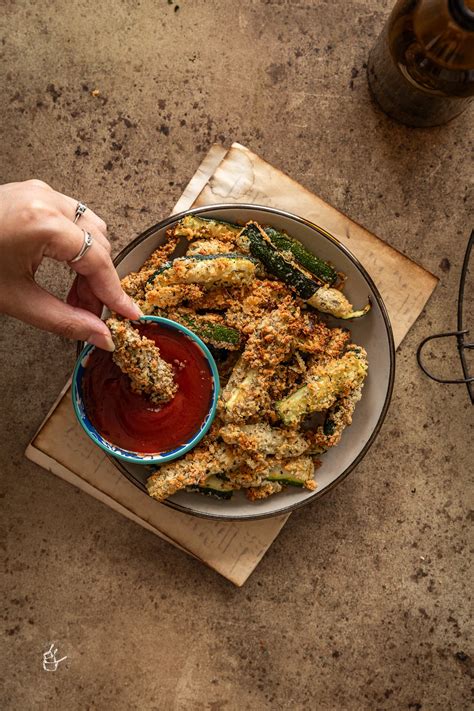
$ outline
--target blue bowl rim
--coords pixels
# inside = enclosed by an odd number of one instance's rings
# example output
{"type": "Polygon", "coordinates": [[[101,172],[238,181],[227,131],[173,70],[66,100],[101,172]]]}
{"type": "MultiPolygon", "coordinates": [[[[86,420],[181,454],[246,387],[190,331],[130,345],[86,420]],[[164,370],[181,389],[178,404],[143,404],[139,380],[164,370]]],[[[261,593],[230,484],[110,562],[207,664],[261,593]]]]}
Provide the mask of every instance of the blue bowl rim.
{"type": "Polygon", "coordinates": [[[120,449],[130,453],[125,455],[114,450],[112,441],[108,447],[95,434],[98,430],[90,423],[91,429],[87,428],[76,398],[76,394],[79,390],[77,379],[80,368],[85,357],[95,350],[96,346],[87,343],[81,351],[76,361],[72,377],[71,395],[75,414],[81,426],[92,441],[111,457],[130,463],[142,465],[159,465],[183,456],[197,445],[208,432],[215,417],[220,390],[220,378],[215,360],[206,344],[192,331],[185,326],[167,318],[157,316],[145,315],[135,322],[145,322],[160,323],[183,333],[200,347],[209,365],[212,374],[214,385],[211,406],[206,417],[204,426],[185,444],[172,450],[169,454],[142,454],[121,448],[120,449]]]}

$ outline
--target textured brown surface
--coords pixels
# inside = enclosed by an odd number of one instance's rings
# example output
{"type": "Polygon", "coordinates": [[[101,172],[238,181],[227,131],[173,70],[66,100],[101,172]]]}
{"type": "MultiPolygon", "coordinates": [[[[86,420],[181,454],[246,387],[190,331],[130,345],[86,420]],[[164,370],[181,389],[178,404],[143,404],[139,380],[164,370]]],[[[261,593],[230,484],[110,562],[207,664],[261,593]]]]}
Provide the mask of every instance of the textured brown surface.
{"type": "MultiPolygon", "coordinates": [[[[363,63],[388,10],[388,2],[248,2],[185,0],[178,6],[164,0],[32,3],[6,0],[2,4],[0,161],[1,181],[38,177],[92,205],[108,222],[115,250],[169,211],[212,141],[239,140],[442,278],[427,308],[401,347],[394,398],[383,432],[361,466],[338,488],[318,504],[296,512],[242,591],[145,531],[24,460],[23,449],[67,377],[74,359],[74,346],[4,318],[0,323],[1,471],[7,566],[5,595],[1,706],[7,709],[271,709],[316,708],[320,711],[468,709],[472,655],[467,637],[470,587],[467,543],[469,452],[466,433],[472,414],[464,389],[440,387],[421,376],[413,359],[417,342],[429,332],[454,327],[454,299],[469,222],[468,131],[473,119],[467,113],[447,127],[419,131],[395,125],[369,103],[363,63]],[[53,639],[68,658],[53,675],[41,670],[41,653],[53,639]]],[[[48,264],[41,272],[41,281],[59,294],[66,294],[68,269],[48,264]]],[[[448,353],[442,368],[455,366],[448,353]]]]}

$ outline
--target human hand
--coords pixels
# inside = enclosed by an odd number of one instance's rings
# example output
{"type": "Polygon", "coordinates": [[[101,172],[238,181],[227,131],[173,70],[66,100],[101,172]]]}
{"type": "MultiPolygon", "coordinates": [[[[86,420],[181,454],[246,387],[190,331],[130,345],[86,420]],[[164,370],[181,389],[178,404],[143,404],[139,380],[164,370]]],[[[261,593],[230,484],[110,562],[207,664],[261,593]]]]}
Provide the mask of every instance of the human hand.
{"type": "Polygon", "coordinates": [[[121,288],[119,279],[110,257],[110,244],[106,236],[106,223],[88,208],[79,219],[80,225],[73,223],[77,201],[54,190],[43,181],[30,180],[23,182],[11,183],[0,186],[0,312],[10,315],[39,328],[77,340],[84,340],[106,350],[114,349],[109,329],[99,317],[103,304],[129,320],[140,317],[140,309],[121,288]],[[34,275],[43,258],[48,257],[60,261],[71,262],[84,244],[84,230],[91,233],[94,243],[83,257],[70,265],[77,275],[65,304],[35,283],[34,275]]]}

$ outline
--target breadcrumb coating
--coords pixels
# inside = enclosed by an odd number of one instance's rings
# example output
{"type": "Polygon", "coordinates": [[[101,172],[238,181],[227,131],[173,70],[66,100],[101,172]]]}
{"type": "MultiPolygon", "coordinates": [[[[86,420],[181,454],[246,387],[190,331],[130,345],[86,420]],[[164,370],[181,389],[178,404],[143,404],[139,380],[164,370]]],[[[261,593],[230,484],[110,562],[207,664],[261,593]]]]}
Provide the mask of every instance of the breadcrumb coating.
{"type": "Polygon", "coordinates": [[[188,486],[199,484],[205,481],[208,477],[231,471],[240,466],[243,461],[243,457],[235,453],[233,448],[224,444],[211,444],[197,447],[183,458],[163,465],[147,480],[147,488],[149,495],[160,501],[164,500],[178,491],[184,489],[188,486]]]}
{"type": "Polygon", "coordinates": [[[164,308],[176,306],[188,302],[192,302],[202,296],[203,292],[202,288],[195,284],[181,284],[177,285],[159,285],[152,289],[146,290],[146,295],[145,300],[148,307],[153,307],[164,308]]]}
{"type": "Polygon", "coordinates": [[[245,452],[254,455],[264,456],[272,455],[279,459],[299,456],[308,449],[309,444],[303,435],[291,429],[279,428],[274,428],[264,421],[251,425],[227,424],[221,428],[219,434],[227,444],[235,445],[245,452]]]}
{"type": "Polygon", "coordinates": [[[177,385],[174,379],[174,371],[172,366],[161,358],[159,349],[152,340],[140,335],[131,325],[129,321],[123,321],[116,318],[111,318],[106,321],[116,348],[113,354],[113,360],[118,366],[129,378],[131,382],[131,388],[134,392],[148,396],[151,401],[156,404],[162,404],[171,400],[177,392],[177,385]]]}
{"type": "MultiPolygon", "coordinates": [[[[320,288],[311,301],[303,301],[285,284],[249,257],[249,242],[238,226],[188,214],[167,232],[168,241],[154,252],[139,271],[122,279],[122,287],[140,306],[144,313],[161,315],[189,325],[191,319],[196,329],[209,326],[200,333],[215,356],[221,379],[221,391],[216,418],[211,429],[199,446],[183,458],[164,465],[151,476],[147,484],[150,495],[161,501],[179,491],[195,487],[218,489],[216,482],[223,481],[225,490],[242,489],[249,501],[258,501],[280,492],[287,486],[300,486],[311,492],[317,487],[313,474],[321,462],[313,456],[338,444],[345,428],[350,425],[367,373],[367,353],[352,343],[349,329],[329,326],[312,305],[320,310],[339,309],[341,317],[346,317],[349,302],[339,290],[320,288]],[[237,332],[232,342],[216,338],[218,330],[233,329],[237,332]],[[187,241],[186,254],[174,259],[177,251],[187,241]],[[310,417],[315,410],[322,412],[318,425],[310,417]],[[289,400],[288,419],[282,419],[282,415],[289,400]]],[[[144,343],[143,370],[136,347],[126,363],[137,389],[151,388],[150,362],[151,352],[144,343]]],[[[287,254],[287,260],[294,263],[294,256],[287,254]]]]}

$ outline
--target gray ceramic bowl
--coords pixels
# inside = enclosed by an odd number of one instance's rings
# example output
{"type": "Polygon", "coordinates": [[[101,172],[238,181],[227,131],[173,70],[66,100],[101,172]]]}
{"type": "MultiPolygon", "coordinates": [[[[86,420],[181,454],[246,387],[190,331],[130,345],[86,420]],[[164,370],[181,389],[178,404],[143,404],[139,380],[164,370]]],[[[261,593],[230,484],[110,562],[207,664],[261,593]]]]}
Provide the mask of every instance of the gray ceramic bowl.
{"type": "MultiPolygon", "coordinates": [[[[242,492],[237,492],[230,501],[215,500],[195,493],[180,493],[167,500],[166,505],[192,515],[223,520],[249,520],[285,514],[320,497],[345,478],[363,458],[374,441],[386,415],[392,393],[395,365],[395,354],[392,332],[386,309],[379,293],[367,272],[353,255],[332,236],[308,221],[277,209],[245,204],[230,204],[199,208],[175,215],[151,227],[129,244],[114,260],[120,277],[139,269],[151,253],[166,240],[166,230],[186,214],[191,213],[242,224],[251,220],[283,230],[299,240],[310,250],[333,264],[348,277],[344,291],[355,308],[364,305],[370,296],[373,308],[364,318],[350,322],[332,322],[350,327],[354,341],[367,349],[369,361],[369,372],[361,400],[358,404],[350,427],[346,429],[339,444],[321,457],[322,464],[316,473],[318,487],[315,492],[288,487],[286,491],[257,503],[249,503],[242,492]]],[[[112,459],[114,463],[129,480],[146,493],[146,473],[143,467],[112,459]]]]}

